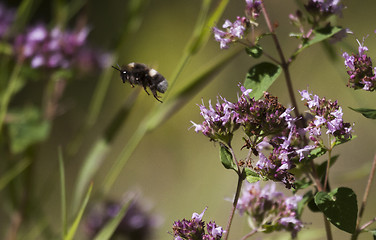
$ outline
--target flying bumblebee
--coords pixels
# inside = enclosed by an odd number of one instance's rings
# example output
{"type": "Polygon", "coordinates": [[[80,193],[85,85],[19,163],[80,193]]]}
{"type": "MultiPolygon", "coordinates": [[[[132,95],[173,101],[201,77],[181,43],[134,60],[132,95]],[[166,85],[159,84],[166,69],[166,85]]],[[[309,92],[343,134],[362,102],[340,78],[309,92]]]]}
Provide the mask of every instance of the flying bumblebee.
{"type": "Polygon", "coordinates": [[[127,80],[133,88],[135,84],[136,85],[141,85],[144,89],[147,94],[150,95],[146,88],[149,87],[154,97],[160,102],[163,102],[159,98],[161,97],[157,95],[157,92],[163,93],[167,90],[168,84],[167,80],[158,72],[154,68],[150,68],[146,65],[141,63],[136,63],[132,62],[122,67],[118,67],[111,66],[120,72],[120,76],[124,84],[127,80]]]}

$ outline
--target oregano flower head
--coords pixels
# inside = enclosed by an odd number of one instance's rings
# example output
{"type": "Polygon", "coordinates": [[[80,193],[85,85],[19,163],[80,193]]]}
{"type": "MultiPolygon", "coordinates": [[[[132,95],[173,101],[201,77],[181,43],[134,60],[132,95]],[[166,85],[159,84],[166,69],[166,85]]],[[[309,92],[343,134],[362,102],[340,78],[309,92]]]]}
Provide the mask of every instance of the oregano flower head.
{"type": "Polygon", "coordinates": [[[186,219],[175,221],[173,225],[173,231],[172,235],[175,237],[174,240],[220,240],[222,236],[225,231],[213,221],[210,221],[207,225],[202,219],[202,218],[207,208],[206,207],[201,214],[193,213],[192,218],[189,220],[186,219]],[[205,231],[205,226],[207,227],[205,231]]]}
{"type": "Polygon", "coordinates": [[[290,232],[293,238],[295,238],[298,232],[303,228],[303,224],[297,212],[298,208],[298,204],[302,199],[302,197],[298,195],[287,197],[281,192],[276,191],[276,184],[274,183],[268,184],[261,188],[259,182],[255,183],[251,183],[245,182],[242,192],[242,194],[238,202],[237,209],[240,215],[247,214],[249,217],[249,223],[252,229],[260,229],[266,231],[277,231],[284,230],[290,232]]]}
{"type": "Polygon", "coordinates": [[[349,55],[346,51],[342,55],[345,59],[344,64],[348,70],[347,72],[350,77],[347,86],[355,89],[362,89],[368,91],[374,91],[376,87],[376,82],[375,69],[372,65],[372,61],[370,57],[368,57],[366,53],[368,49],[364,44],[364,39],[361,44],[358,39],[357,41],[359,45],[357,54],[353,54],[349,55]]]}

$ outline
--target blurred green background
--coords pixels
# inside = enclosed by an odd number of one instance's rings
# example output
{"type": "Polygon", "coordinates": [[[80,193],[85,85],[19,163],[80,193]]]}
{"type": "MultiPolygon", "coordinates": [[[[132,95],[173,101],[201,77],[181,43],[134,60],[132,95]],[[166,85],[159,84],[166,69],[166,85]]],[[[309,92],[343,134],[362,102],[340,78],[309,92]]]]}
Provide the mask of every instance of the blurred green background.
{"type": "MultiPolygon", "coordinates": [[[[235,173],[224,169],[218,158],[218,145],[209,142],[207,138],[190,128],[190,121],[201,122],[198,105],[203,100],[206,105],[209,99],[215,100],[218,94],[234,102],[239,91],[237,84],[243,81],[248,68],[254,64],[265,59],[255,60],[243,53],[224,68],[218,76],[171,118],[153,132],[146,135],[128,162],[110,193],[109,199],[121,199],[126,192],[137,190],[152,207],[152,213],[160,216],[161,222],[154,239],[173,239],[167,232],[171,230],[173,221],[184,218],[190,218],[193,212],[201,213],[204,208],[208,207],[203,220],[215,220],[217,224],[225,227],[237,181],[235,173]]],[[[372,160],[375,153],[375,122],[352,111],[346,107],[375,107],[375,93],[353,90],[346,87],[347,77],[341,55],[343,51],[357,51],[356,39],[368,35],[365,44],[369,49],[369,55],[376,57],[375,15],[376,1],[343,1],[347,8],[343,12],[343,18],[339,19],[339,25],[351,29],[354,34],[335,46],[337,57],[333,62],[322,46],[316,45],[304,51],[290,67],[295,90],[307,88],[320,96],[338,100],[343,109],[345,121],[354,122],[356,139],[335,149],[341,158],[332,169],[331,187],[346,186],[355,190],[359,202],[362,197],[372,160]]],[[[138,29],[127,37],[127,44],[118,52],[120,61],[109,64],[126,64],[130,62],[142,62],[154,67],[169,80],[192,33],[201,4],[199,0],[182,1],[172,0],[149,0],[138,29]]],[[[47,184],[56,190],[44,207],[50,222],[58,228],[60,223],[59,184],[51,185],[48,181],[52,175],[58,175],[57,147],[61,146],[65,150],[85,118],[97,79],[93,76],[86,78],[78,78],[71,81],[62,100],[68,110],[56,119],[52,131],[52,138],[42,144],[41,159],[35,169],[39,178],[35,181],[36,188],[41,191],[47,184]]],[[[115,49],[114,45],[123,30],[127,1],[88,1],[83,11],[92,30],[88,38],[92,45],[111,51],[115,49]]],[[[82,146],[75,157],[64,157],[69,163],[66,167],[68,196],[69,200],[82,161],[91,145],[120,107],[128,95],[136,90],[123,83],[116,72],[112,78],[98,121],[85,138],[82,146]]],[[[93,181],[95,190],[101,183],[112,164],[148,111],[160,102],[141,92],[125,126],[121,129],[103,166],[93,181]]],[[[284,51],[287,55],[295,49],[299,42],[288,37],[289,32],[294,31],[288,20],[288,15],[296,10],[295,1],[273,0],[264,2],[271,18],[279,24],[277,31],[284,51]]],[[[223,53],[219,48],[219,44],[211,37],[207,45],[190,60],[178,79],[175,90],[183,86],[188,78],[195,74],[208,63],[223,53]]],[[[324,239],[325,235],[321,215],[305,211],[302,218],[306,226],[299,239],[324,239]]],[[[232,1],[218,24],[222,25],[225,19],[233,20],[237,15],[243,15],[244,1],[232,1]]],[[[286,105],[290,104],[283,76],[268,90],[286,105]]],[[[249,231],[245,219],[236,215],[231,231],[230,239],[238,239],[249,231]]],[[[32,21],[51,19],[50,1],[43,1],[32,21]]],[[[375,185],[370,194],[363,223],[376,215],[375,185]]],[[[15,97],[15,102],[38,98],[36,84],[30,86],[15,97]]],[[[268,39],[262,42],[263,47],[274,55],[276,50],[268,39]]],[[[348,235],[332,227],[336,239],[349,239],[348,235]]],[[[371,239],[370,235],[362,234],[359,239],[371,239]]],[[[15,2],[9,1],[9,5],[17,6],[15,2]]],[[[258,236],[265,239],[269,236],[258,236]]]]}

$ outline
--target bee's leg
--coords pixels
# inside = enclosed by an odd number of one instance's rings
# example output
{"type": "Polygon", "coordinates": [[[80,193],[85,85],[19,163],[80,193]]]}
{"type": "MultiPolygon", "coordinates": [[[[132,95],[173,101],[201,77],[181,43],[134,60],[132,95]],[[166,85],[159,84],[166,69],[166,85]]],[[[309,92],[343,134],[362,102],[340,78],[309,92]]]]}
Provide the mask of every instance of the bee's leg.
{"type": "Polygon", "coordinates": [[[147,90],[147,86],[145,85],[143,85],[143,87],[145,91],[148,95],[150,95],[148,91],[147,90]]]}
{"type": "Polygon", "coordinates": [[[156,94],[158,93],[154,90],[155,91],[152,90],[153,95],[155,99],[157,99],[159,102],[164,103],[159,99],[160,97],[156,94]]]}

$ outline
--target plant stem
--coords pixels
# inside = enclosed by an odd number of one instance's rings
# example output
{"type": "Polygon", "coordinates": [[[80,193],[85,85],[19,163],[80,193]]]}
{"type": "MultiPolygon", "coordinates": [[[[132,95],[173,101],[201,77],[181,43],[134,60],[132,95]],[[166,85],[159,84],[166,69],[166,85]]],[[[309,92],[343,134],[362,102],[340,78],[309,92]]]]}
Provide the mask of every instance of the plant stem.
{"type": "Polygon", "coordinates": [[[324,187],[323,188],[325,192],[327,188],[328,179],[330,168],[331,153],[332,149],[329,149],[328,152],[328,159],[326,169],[326,171],[324,183],[324,187]]]}
{"type": "MultiPolygon", "coordinates": [[[[314,161],[310,161],[311,167],[311,173],[312,177],[315,182],[316,188],[317,186],[318,191],[325,191],[321,183],[316,171],[315,166],[313,162],[314,161]]],[[[329,222],[325,216],[323,213],[323,215],[325,228],[326,230],[327,240],[331,240],[333,239],[331,231],[331,227],[329,222]]]]}
{"type": "Polygon", "coordinates": [[[226,228],[225,236],[224,236],[223,240],[227,240],[229,235],[229,233],[233,218],[236,208],[240,194],[240,192],[242,185],[243,181],[245,178],[243,172],[238,172],[238,178],[237,187],[234,199],[232,206],[231,212],[230,215],[226,228]]]}
{"type": "Polygon", "coordinates": [[[270,20],[270,19],[264,6],[263,2],[261,2],[261,6],[265,20],[270,32],[272,37],[278,53],[281,60],[281,66],[283,70],[289,94],[290,99],[294,108],[294,112],[296,116],[300,115],[297,104],[291,79],[291,76],[289,70],[289,65],[284,55],[280,44],[270,20]]]}
{"type": "Polygon", "coordinates": [[[241,240],[244,240],[252,236],[257,233],[257,229],[255,229],[253,230],[247,234],[243,237],[242,236],[241,240]]]}
{"type": "MultiPolygon", "coordinates": [[[[363,225],[360,229],[360,222],[363,216],[364,211],[368,197],[371,186],[376,169],[376,156],[375,154],[374,158],[371,171],[369,177],[366,188],[364,194],[361,207],[359,211],[356,227],[356,229],[352,236],[351,240],[356,240],[362,229],[366,228],[363,225]]],[[[372,223],[376,220],[374,219],[370,222],[372,223]]]]}

